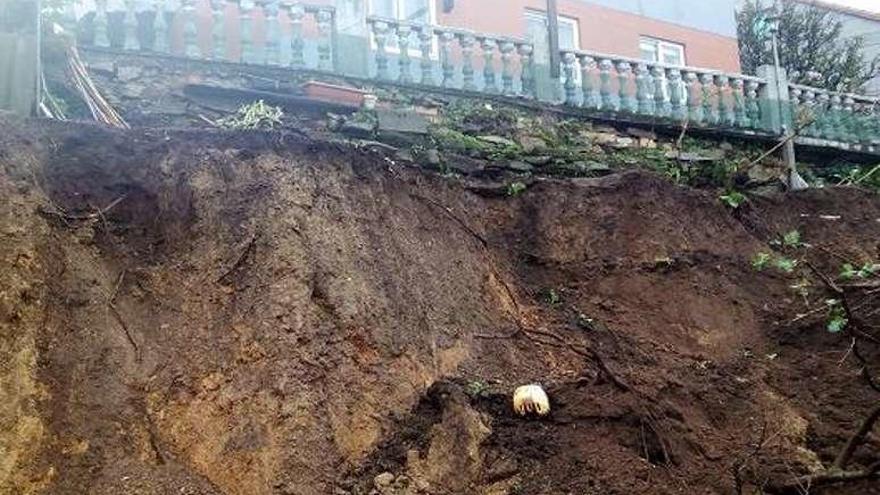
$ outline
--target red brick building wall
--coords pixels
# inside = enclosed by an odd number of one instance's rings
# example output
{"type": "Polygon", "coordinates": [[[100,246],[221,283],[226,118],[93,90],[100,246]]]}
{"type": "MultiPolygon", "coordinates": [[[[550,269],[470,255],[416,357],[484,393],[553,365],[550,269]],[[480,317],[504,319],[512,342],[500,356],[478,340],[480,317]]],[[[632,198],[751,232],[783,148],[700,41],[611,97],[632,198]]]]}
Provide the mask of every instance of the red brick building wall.
{"type": "MultiPolygon", "coordinates": [[[[559,0],[559,14],[578,20],[581,49],[635,58],[639,58],[639,40],[641,35],[677,43],[685,46],[686,65],[732,72],[740,72],[738,44],[736,39],[597,5],[571,0],[559,0]]],[[[476,31],[524,38],[526,31],[525,13],[527,9],[542,11],[546,8],[546,0],[457,0],[451,13],[442,13],[442,2],[438,1],[437,24],[470,29],[476,31]]]]}

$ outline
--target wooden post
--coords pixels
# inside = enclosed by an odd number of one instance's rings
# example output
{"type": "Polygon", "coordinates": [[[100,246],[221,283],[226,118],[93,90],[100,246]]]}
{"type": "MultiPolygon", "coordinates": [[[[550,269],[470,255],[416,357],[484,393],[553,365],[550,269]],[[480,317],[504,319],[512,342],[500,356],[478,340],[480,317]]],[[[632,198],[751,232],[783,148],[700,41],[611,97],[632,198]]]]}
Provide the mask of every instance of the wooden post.
{"type": "Polygon", "coordinates": [[[558,17],[557,0],[547,0],[547,13],[549,37],[550,63],[550,71],[552,79],[559,79],[561,76],[561,58],[559,40],[559,32],[558,17]]]}

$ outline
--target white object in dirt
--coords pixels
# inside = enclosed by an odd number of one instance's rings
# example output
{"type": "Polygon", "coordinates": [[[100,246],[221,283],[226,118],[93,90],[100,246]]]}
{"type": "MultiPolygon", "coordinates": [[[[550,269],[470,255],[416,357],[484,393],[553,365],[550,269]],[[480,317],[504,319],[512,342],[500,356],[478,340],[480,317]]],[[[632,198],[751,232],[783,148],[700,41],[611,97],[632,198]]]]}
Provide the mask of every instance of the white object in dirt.
{"type": "Polygon", "coordinates": [[[378,102],[378,98],[376,95],[368,94],[363,96],[363,108],[366,110],[375,110],[376,106],[378,102]]]}
{"type": "Polygon", "coordinates": [[[550,405],[548,396],[541,386],[534,384],[519,387],[515,390],[513,398],[513,405],[514,409],[519,415],[524,416],[531,413],[541,416],[546,416],[550,411],[550,405]]]}
{"type": "Polygon", "coordinates": [[[791,169],[789,173],[788,181],[787,186],[792,191],[799,191],[808,189],[809,185],[801,176],[795,169],[791,169]]]}

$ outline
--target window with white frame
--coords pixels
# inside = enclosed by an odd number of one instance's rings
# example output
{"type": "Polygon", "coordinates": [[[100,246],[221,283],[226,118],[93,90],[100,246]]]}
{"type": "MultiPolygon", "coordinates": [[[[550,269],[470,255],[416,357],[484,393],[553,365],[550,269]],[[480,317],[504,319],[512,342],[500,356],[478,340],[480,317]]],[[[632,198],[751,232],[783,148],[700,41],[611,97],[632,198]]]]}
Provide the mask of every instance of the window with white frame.
{"type": "MultiPolygon", "coordinates": [[[[537,50],[542,49],[547,46],[547,39],[549,31],[549,24],[547,14],[544,12],[532,10],[526,10],[525,15],[527,36],[530,42],[533,43],[537,50]]],[[[560,50],[580,50],[579,24],[577,19],[563,16],[558,16],[559,46],[560,50]]],[[[580,85],[581,79],[581,74],[580,70],[575,70],[575,80],[576,84],[580,85]]]]}
{"type": "MultiPolygon", "coordinates": [[[[436,0],[368,0],[369,15],[383,17],[414,24],[426,24],[433,25],[435,22],[436,0]]],[[[410,56],[417,57],[422,56],[417,33],[411,33],[409,41],[409,50],[410,56]]],[[[390,36],[386,48],[389,53],[399,53],[400,49],[397,42],[396,36],[390,36]]],[[[432,57],[437,57],[437,45],[436,39],[432,45],[432,57]]],[[[375,41],[373,43],[375,49],[375,41]]]]}
{"type": "Polygon", "coordinates": [[[640,38],[639,48],[640,52],[640,58],[647,61],[661,63],[676,66],[686,66],[684,45],[644,36],[640,38]]]}

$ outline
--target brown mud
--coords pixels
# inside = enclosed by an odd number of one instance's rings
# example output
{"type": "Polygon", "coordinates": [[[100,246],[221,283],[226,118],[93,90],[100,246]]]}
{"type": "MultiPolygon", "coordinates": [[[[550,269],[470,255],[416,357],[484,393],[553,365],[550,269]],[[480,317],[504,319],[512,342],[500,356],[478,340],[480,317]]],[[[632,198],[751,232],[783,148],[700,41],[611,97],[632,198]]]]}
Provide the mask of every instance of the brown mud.
{"type": "MultiPolygon", "coordinates": [[[[515,198],[481,193],[486,185],[398,165],[384,155],[280,133],[147,130],[113,131],[91,126],[3,121],[0,130],[0,493],[124,494],[732,494],[740,477],[745,491],[826,468],[877,398],[860,380],[846,338],[826,332],[822,313],[795,320],[805,307],[791,276],[751,268],[751,259],[777,233],[798,229],[814,249],[813,263],[835,275],[843,258],[877,259],[880,253],[880,198],[857,189],[826,189],[759,199],[733,214],[709,192],[679,187],[645,172],[627,172],[599,179],[537,180],[515,198]],[[554,408],[546,419],[527,420],[514,416],[508,400],[515,385],[543,383],[554,408]]],[[[809,491],[828,494],[880,494],[877,479],[809,491]]],[[[876,434],[857,452],[852,464],[864,467],[880,447],[876,434]]],[[[880,348],[865,348],[869,359],[880,362],[880,348]]]]}

